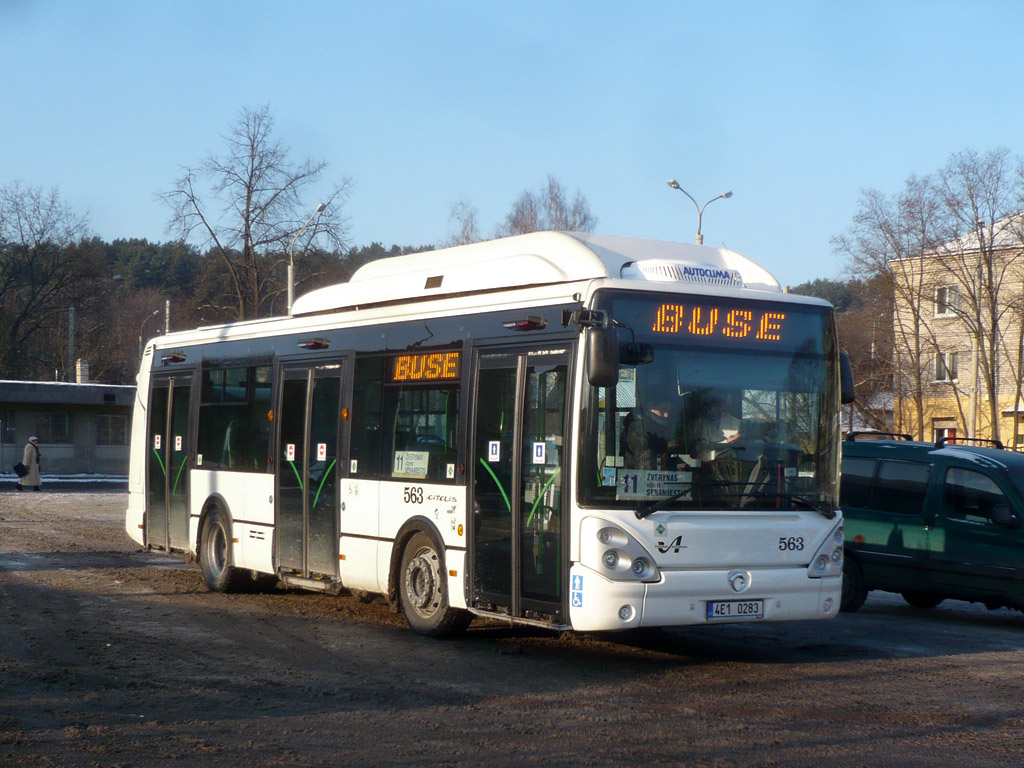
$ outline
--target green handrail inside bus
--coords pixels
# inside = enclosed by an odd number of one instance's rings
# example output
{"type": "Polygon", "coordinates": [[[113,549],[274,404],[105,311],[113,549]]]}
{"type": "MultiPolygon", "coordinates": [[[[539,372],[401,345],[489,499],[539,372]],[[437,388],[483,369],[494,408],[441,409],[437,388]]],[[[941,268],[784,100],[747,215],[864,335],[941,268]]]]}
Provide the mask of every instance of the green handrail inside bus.
{"type": "Polygon", "coordinates": [[[155,455],[158,461],[164,476],[166,476],[166,469],[164,465],[160,454],[157,448],[153,448],[154,455],[155,455]]]}
{"type": "Polygon", "coordinates": [[[337,460],[335,457],[328,467],[322,478],[313,502],[313,508],[317,505],[319,497],[322,491],[324,484],[329,476],[337,460]]]}
{"type": "Polygon", "coordinates": [[[506,504],[508,511],[511,512],[511,506],[509,498],[496,475],[484,459],[482,456],[479,460],[482,466],[484,467],[494,480],[506,504]]]}
{"type": "Polygon", "coordinates": [[[562,467],[559,467],[543,487],[534,503],[526,522],[526,525],[529,526],[538,507],[548,489],[560,473],[562,467]]]}
{"type": "Polygon", "coordinates": [[[177,486],[180,480],[181,475],[184,469],[187,464],[187,460],[182,462],[180,467],[175,480],[174,485],[171,492],[172,494],[176,493],[177,486]]]}
{"type": "Polygon", "coordinates": [[[298,484],[300,491],[303,489],[303,485],[301,476],[296,467],[293,461],[289,461],[288,463],[291,467],[297,479],[298,484]]]}

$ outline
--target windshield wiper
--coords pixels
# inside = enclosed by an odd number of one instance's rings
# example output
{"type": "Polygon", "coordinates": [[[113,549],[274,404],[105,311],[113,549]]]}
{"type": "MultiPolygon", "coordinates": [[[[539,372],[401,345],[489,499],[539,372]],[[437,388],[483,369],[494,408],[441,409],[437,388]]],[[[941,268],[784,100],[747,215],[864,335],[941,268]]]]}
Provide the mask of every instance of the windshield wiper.
{"type": "Polygon", "coordinates": [[[643,519],[670,504],[679,500],[692,491],[690,487],[671,496],[658,500],[636,510],[635,515],[637,519],[643,519]]]}
{"type": "Polygon", "coordinates": [[[788,501],[793,502],[806,508],[817,512],[827,519],[833,519],[837,516],[835,510],[819,502],[802,495],[798,494],[783,492],[770,493],[760,492],[756,492],[743,495],[756,498],[777,499],[784,499],[788,501]]]}
{"type": "MultiPolygon", "coordinates": [[[[836,515],[835,510],[821,503],[799,494],[782,492],[776,493],[754,492],[749,493],[738,492],[731,494],[719,494],[719,496],[734,496],[744,498],[773,499],[783,499],[817,512],[827,519],[834,519],[836,515]]],[[[634,515],[639,519],[643,519],[660,510],[690,493],[692,489],[688,488],[671,496],[660,499],[636,510],[634,515]]]]}

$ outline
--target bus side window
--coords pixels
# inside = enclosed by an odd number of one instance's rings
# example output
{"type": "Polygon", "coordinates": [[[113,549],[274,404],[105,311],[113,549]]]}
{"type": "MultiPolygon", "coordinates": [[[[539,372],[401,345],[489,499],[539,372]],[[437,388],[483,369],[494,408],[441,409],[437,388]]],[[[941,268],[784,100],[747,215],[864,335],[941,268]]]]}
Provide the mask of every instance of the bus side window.
{"type": "Polygon", "coordinates": [[[267,366],[205,369],[202,374],[202,396],[197,434],[198,453],[203,456],[203,469],[267,472],[270,431],[270,423],[266,416],[270,406],[271,384],[271,368],[267,366]]]}
{"type": "Polygon", "coordinates": [[[385,362],[385,358],[363,358],[356,361],[354,372],[354,389],[352,414],[351,459],[355,461],[358,469],[354,476],[364,478],[373,478],[381,475],[380,459],[382,436],[382,403],[385,362]]]}
{"type": "Polygon", "coordinates": [[[392,478],[415,479],[431,482],[455,482],[454,469],[458,431],[458,412],[459,390],[457,386],[446,385],[437,387],[411,386],[394,386],[385,390],[383,423],[385,427],[384,443],[388,446],[387,461],[391,471],[384,474],[392,478]]]}

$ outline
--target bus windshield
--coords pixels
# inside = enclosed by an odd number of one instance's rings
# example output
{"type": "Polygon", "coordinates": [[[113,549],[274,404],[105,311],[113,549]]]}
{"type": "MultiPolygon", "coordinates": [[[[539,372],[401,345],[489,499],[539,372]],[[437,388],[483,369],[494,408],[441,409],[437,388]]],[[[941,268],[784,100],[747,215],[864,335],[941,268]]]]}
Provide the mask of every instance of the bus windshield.
{"type": "Polygon", "coordinates": [[[703,296],[607,291],[598,294],[596,308],[609,312],[619,332],[619,383],[614,387],[585,387],[579,485],[582,505],[632,508],[640,515],[659,509],[818,509],[830,515],[837,505],[836,481],[839,456],[839,429],[835,334],[831,310],[826,307],[703,296]]]}

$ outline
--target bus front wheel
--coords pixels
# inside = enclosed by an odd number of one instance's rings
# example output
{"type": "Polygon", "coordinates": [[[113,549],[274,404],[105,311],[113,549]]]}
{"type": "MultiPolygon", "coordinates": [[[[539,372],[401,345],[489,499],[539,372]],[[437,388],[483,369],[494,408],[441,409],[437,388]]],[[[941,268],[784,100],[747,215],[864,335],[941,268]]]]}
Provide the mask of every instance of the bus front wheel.
{"type": "Polygon", "coordinates": [[[231,529],[227,514],[219,507],[209,513],[203,525],[199,556],[203,576],[209,589],[216,592],[240,592],[244,574],[232,566],[233,558],[231,529]]]}
{"type": "Polygon", "coordinates": [[[418,633],[433,637],[449,636],[465,630],[472,618],[469,612],[451,608],[447,592],[447,578],[441,550],[432,537],[423,532],[416,532],[404,548],[399,575],[398,594],[403,612],[411,628],[418,633]]]}

